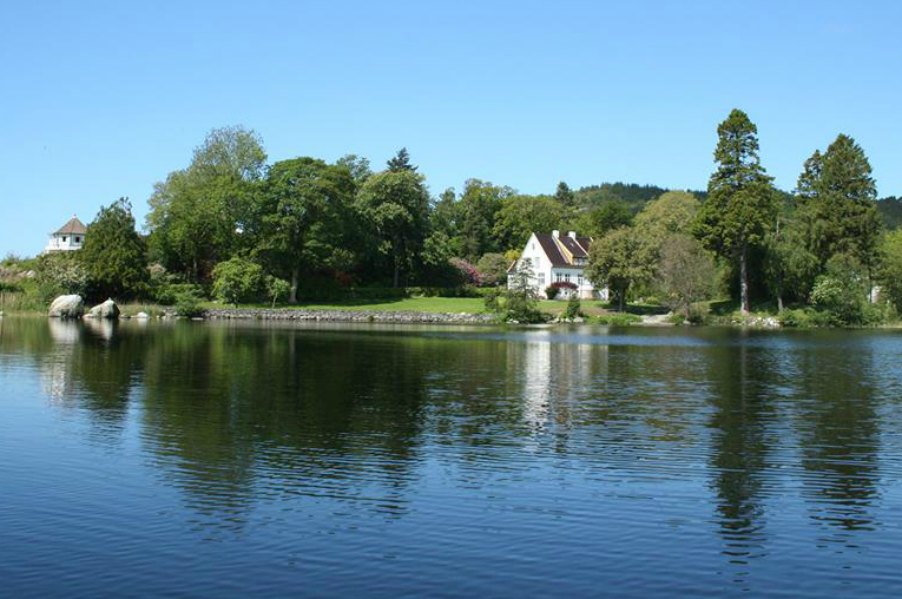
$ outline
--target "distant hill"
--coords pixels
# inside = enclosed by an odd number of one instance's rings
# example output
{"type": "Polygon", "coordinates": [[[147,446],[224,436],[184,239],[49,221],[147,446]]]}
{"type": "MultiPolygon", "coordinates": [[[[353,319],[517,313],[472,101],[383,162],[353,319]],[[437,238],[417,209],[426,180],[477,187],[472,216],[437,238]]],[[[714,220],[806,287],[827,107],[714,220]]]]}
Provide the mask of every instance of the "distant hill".
{"type": "MultiPolygon", "coordinates": [[[[643,185],[632,183],[615,182],[581,187],[575,191],[577,205],[588,208],[610,201],[621,201],[628,205],[632,213],[637,213],[649,202],[670,190],[654,185],[643,185]]],[[[878,211],[887,229],[892,230],[902,227],[902,197],[889,196],[878,200],[877,205],[878,211]]],[[[685,190],[691,192],[702,201],[706,200],[707,192],[699,190],[685,190]]],[[[792,201],[792,193],[779,190],[787,203],[792,201]]]]}
{"type": "MultiPolygon", "coordinates": [[[[608,201],[621,201],[628,205],[633,213],[639,212],[648,202],[657,198],[664,193],[671,190],[654,185],[642,185],[630,183],[614,182],[616,183],[604,183],[583,187],[576,190],[575,195],[577,204],[584,207],[592,207],[608,201]]],[[[708,195],[706,191],[686,190],[696,195],[701,201],[708,195]]]]}
{"type": "MultiPolygon", "coordinates": [[[[632,213],[637,213],[650,201],[671,190],[654,185],[643,185],[632,183],[614,182],[582,187],[575,191],[576,203],[583,207],[589,208],[610,201],[621,201],[628,205],[632,213]]],[[[878,211],[887,229],[892,230],[902,227],[902,197],[889,196],[878,200],[877,205],[878,211]]],[[[706,200],[707,192],[699,190],[685,190],[691,192],[702,201],[706,200]]],[[[779,190],[785,201],[792,201],[792,195],[788,192],[779,190]]]]}

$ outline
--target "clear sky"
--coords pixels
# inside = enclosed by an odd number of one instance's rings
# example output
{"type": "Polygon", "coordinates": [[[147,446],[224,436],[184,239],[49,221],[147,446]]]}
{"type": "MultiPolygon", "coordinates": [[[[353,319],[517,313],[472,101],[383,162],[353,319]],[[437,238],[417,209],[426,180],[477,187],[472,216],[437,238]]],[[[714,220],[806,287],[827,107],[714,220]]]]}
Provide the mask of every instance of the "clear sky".
{"type": "Polygon", "coordinates": [[[711,171],[717,124],[736,106],[746,111],[759,128],[762,162],[782,189],[792,189],[804,159],[843,132],[855,137],[870,159],[881,196],[902,194],[902,2],[764,1],[485,1],[275,2],[259,1],[51,2],[7,0],[0,16],[0,251],[31,255],[41,251],[48,234],[76,212],[87,224],[102,205],[128,195],[142,224],[153,183],[189,163],[192,151],[212,127],[241,124],[260,133],[271,162],[305,154],[332,160],[350,152],[368,157],[378,169],[401,146],[407,147],[434,194],[474,176],[529,193],[552,192],[560,179],[575,187],[608,181],[648,183],[675,188],[704,188],[711,171]]]}

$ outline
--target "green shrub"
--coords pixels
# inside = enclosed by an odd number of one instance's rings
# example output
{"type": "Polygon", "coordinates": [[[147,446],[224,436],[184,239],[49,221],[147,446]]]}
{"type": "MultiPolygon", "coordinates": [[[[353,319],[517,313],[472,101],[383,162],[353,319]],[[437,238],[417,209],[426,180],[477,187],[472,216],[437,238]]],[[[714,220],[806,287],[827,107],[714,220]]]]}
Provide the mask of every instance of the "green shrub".
{"type": "Polygon", "coordinates": [[[581,309],[581,303],[577,295],[574,292],[569,299],[566,308],[562,314],[562,318],[568,320],[573,320],[579,317],[583,316],[581,309]]]}
{"type": "Polygon", "coordinates": [[[218,263],[213,271],[213,285],[212,289],[214,297],[223,302],[233,304],[254,302],[259,299],[265,285],[265,276],[261,266],[249,260],[237,256],[226,261],[218,263]]]}
{"type": "Polygon", "coordinates": [[[266,276],[266,288],[268,297],[271,299],[271,306],[273,309],[280,298],[287,298],[290,292],[291,284],[286,280],[271,276],[266,276]]]}
{"type": "Polygon", "coordinates": [[[687,322],[692,325],[696,325],[697,326],[705,324],[706,318],[704,314],[697,312],[691,312],[687,318],[687,322]]]}
{"type": "Polygon", "coordinates": [[[168,306],[175,305],[178,301],[180,297],[187,295],[194,296],[200,299],[206,295],[203,288],[199,285],[188,283],[165,283],[154,290],[153,298],[157,303],[168,306]]]}
{"type": "Polygon", "coordinates": [[[687,319],[683,313],[679,312],[674,312],[668,317],[668,321],[674,325],[678,326],[686,323],[687,319]]]}
{"type": "Polygon", "coordinates": [[[802,309],[785,309],[778,316],[778,320],[781,326],[785,328],[808,328],[814,325],[810,312],[802,309]]]}
{"type": "Polygon", "coordinates": [[[499,313],[502,309],[500,304],[501,290],[496,287],[488,289],[491,292],[484,295],[484,303],[487,311],[495,313],[499,313]]]}
{"type": "Polygon", "coordinates": [[[831,313],[825,311],[811,310],[806,312],[810,323],[814,327],[824,327],[837,326],[834,317],[831,313]]]}
{"type": "Polygon", "coordinates": [[[628,326],[642,322],[641,316],[627,313],[611,313],[609,314],[600,315],[597,319],[598,324],[613,326],[628,326]]]}
{"type": "Polygon", "coordinates": [[[545,295],[548,300],[552,300],[556,299],[560,291],[559,287],[549,286],[545,288],[545,295]]]}
{"type": "Polygon", "coordinates": [[[84,296],[88,286],[88,275],[76,252],[59,252],[40,256],[37,260],[35,267],[35,277],[37,297],[48,304],[57,296],[65,294],[78,294],[84,296]]]}
{"type": "Polygon", "coordinates": [[[875,311],[869,309],[867,301],[867,288],[865,279],[862,275],[863,268],[853,258],[840,254],[830,259],[827,264],[826,273],[817,278],[810,294],[811,305],[817,310],[824,313],[832,325],[836,326],[868,324],[871,318],[877,317],[875,311]]]}
{"type": "Polygon", "coordinates": [[[21,283],[12,281],[6,281],[0,280],[0,292],[15,293],[22,293],[23,289],[21,283]]]}
{"type": "Polygon", "coordinates": [[[707,310],[698,304],[691,304],[687,309],[686,321],[692,325],[703,325],[707,320],[707,310]]]}
{"type": "Polygon", "coordinates": [[[192,317],[201,316],[204,311],[202,307],[202,298],[190,292],[185,292],[180,294],[176,298],[175,305],[176,315],[183,317],[192,317]]]}

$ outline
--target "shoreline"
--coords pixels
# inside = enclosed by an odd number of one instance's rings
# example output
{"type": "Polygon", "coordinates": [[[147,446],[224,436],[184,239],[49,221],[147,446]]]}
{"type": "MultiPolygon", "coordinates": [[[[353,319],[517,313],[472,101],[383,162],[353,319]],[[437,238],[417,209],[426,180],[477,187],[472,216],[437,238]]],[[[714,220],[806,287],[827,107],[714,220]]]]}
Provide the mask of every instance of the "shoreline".
{"type": "MultiPolygon", "coordinates": [[[[512,322],[500,322],[497,315],[489,313],[453,312],[434,312],[403,310],[355,310],[311,308],[208,308],[193,317],[180,316],[170,307],[155,306],[159,311],[153,310],[149,320],[165,320],[230,321],[322,322],[372,324],[427,324],[444,325],[521,326],[512,322]]],[[[597,324],[611,326],[650,328],[670,328],[683,326],[727,328],[757,330],[799,330],[826,329],[847,330],[858,329],[895,330],[902,329],[902,322],[883,323],[875,326],[820,326],[786,327],[781,325],[775,316],[758,314],[743,320],[723,320],[696,325],[676,324],[667,320],[665,315],[642,315],[642,320],[628,323],[614,323],[598,322],[594,316],[568,321],[551,320],[542,326],[553,326],[563,324],[597,324]]],[[[48,317],[44,311],[0,311],[0,317],[48,317]]],[[[123,321],[135,320],[135,314],[127,313],[120,316],[123,321]]]]}
{"type": "Polygon", "coordinates": [[[463,313],[398,311],[356,310],[324,310],[285,308],[217,308],[205,310],[202,317],[206,320],[263,320],[286,321],[327,322],[406,324],[466,324],[495,325],[499,324],[494,314],[463,313]]]}

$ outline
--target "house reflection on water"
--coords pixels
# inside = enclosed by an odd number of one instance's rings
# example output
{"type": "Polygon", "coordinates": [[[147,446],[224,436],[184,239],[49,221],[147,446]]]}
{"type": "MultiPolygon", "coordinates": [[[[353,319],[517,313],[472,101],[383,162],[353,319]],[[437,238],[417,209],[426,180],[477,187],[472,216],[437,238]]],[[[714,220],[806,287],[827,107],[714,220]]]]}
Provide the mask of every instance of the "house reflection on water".
{"type": "Polygon", "coordinates": [[[81,327],[79,322],[62,319],[52,318],[47,321],[50,336],[53,340],[52,349],[44,358],[41,363],[41,376],[44,392],[51,402],[62,404],[73,399],[75,391],[75,382],[72,375],[73,356],[81,336],[81,327]]]}
{"type": "Polygon", "coordinates": [[[522,373],[523,421],[536,428],[542,428],[552,421],[557,425],[566,426],[572,423],[574,403],[584,397],[594,384],[603,382],[607,369],[608,346],[604,344],[564,342],[550,330],[530,334],[524,343],[510,345],[508,351],[508,371],[522,373]]]}

